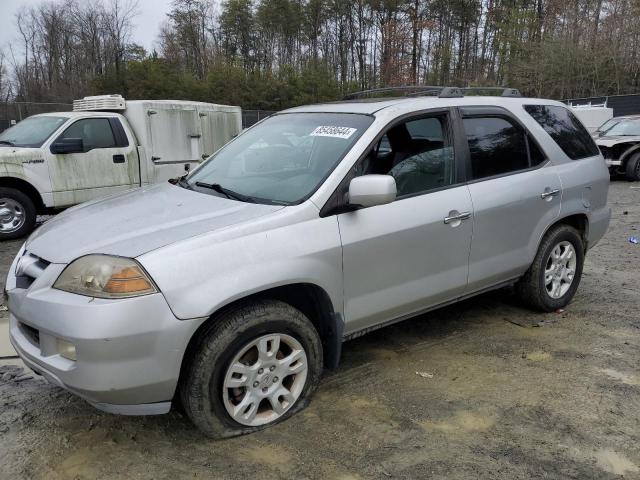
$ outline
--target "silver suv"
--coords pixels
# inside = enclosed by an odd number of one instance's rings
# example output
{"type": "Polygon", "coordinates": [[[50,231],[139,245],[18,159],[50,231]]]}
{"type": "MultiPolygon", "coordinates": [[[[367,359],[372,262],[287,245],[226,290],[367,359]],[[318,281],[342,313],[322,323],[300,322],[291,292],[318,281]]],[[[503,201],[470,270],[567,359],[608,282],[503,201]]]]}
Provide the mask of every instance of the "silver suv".
{"type": "Polygon", "coordinates": [[[70,208],[32,233],[14,261],[7,281],[11,341],[27,366],[106,412],[141,415],[166,413],[176,401],[207,436],[220,437],[253,431],[286,419],[305,406],[324,369],[337,367],[343,342],[366,332],[492,289],[514,284],[525,304],[545,313],[566,306],[578,288],[586,252],[604,235],[609,222],[607,166],[587,131],[561,102],[510,96],[464,96],[459,89],[446,88],[438,96],[351,101],[299,107],[275,115],[250,128],[177,183],[156,185],[70,208]]]}

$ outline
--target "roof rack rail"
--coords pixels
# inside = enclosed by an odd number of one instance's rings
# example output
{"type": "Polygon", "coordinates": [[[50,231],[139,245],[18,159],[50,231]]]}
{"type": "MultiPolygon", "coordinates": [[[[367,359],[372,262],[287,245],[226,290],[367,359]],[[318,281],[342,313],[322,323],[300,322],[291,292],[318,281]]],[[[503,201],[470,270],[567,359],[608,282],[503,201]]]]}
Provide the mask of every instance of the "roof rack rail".
{"type": "Polygon", "coordinates": [[[374,96],[381,94],[392,93],[401,93],[405,96],[437,96],[441,98],[457,98],[464,97],[466,93],[474,92],[491,91],[500,92],[501,97],[521,97],[519,90],[513,88],[503,87],[461,87],[439,86],[416,85],[414,86],[404,86],[377,88],[349,93],[344,96],[342,100],[352,100],[374,96]]]}

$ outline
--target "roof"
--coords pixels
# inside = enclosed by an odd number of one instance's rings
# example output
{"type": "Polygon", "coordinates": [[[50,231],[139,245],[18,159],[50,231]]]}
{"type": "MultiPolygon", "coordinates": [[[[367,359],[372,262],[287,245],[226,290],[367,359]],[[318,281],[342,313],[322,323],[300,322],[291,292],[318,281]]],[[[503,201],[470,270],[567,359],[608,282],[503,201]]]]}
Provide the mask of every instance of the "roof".
{"type": "Polygon", "coordinates": [[[355,113],[372,115],[382,110],[398,107],[403,108],[414,106],[415,110],[435,108],[443,108],[455,106],[465,106],[478,105],[511,107],[530,104],[540,104],[561,106],[566,108],[565,104],[554,100],[523,97],[477,96],[469,96],[457,98],[443,98],[432,96],[384,98],[361,100],[351,100],[317,104],[295,107],[284,111],[281,113],[301,113],[305,112],[328,113],[355,113]]]}

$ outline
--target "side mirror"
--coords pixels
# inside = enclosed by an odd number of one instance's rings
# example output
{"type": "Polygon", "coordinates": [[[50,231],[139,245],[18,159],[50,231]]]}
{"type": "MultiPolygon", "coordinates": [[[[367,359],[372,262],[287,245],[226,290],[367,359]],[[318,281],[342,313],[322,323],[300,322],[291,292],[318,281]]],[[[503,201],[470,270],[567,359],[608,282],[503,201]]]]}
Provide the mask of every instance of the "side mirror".
{"type": "Polygon", "coordinates": [[[51,153],[56,154],[83,153],[84,151],[83,139],[79,138],[66,138],[62,139],[58,139],[51,145],[50,149],[51,153]]]}
{"type": "Polygon", "coordinates": [[[397,193],[395,179],[389,175],[381,175],[372,174],[365,175],[352,179],[349,185],[349,206],[368,207],[390,203],[394,201],[397,193]]]}

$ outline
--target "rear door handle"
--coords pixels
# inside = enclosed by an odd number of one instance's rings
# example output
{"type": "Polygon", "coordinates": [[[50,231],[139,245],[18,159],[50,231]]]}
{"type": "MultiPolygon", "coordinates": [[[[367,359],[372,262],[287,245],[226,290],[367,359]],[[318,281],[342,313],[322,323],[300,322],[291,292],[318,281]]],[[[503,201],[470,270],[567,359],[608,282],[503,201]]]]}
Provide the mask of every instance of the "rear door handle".
{"type": "Polygon", "coordinates": [[[541,199],[545,199],[549,197],[553,197],[557,196],[560,192],[559,188],[554,190],[546,189],[545,190],[541,195],[541,199]]]}
{"type": "Polygon", "coordinates": [[[469,219],[471,216],[471,212],[464,212],[460,213],[456,211],[451,211],[448,216],[444,218],[444,223],[446,224],[450,224],[455,222],[459,222],[463,220],[469,219]]]}
{"type": "Polygon", "coordinates": [[[117,155],[113,155],[113,163],[125,163],[125,156],[122,154],[115,154],[117,155]]]}

